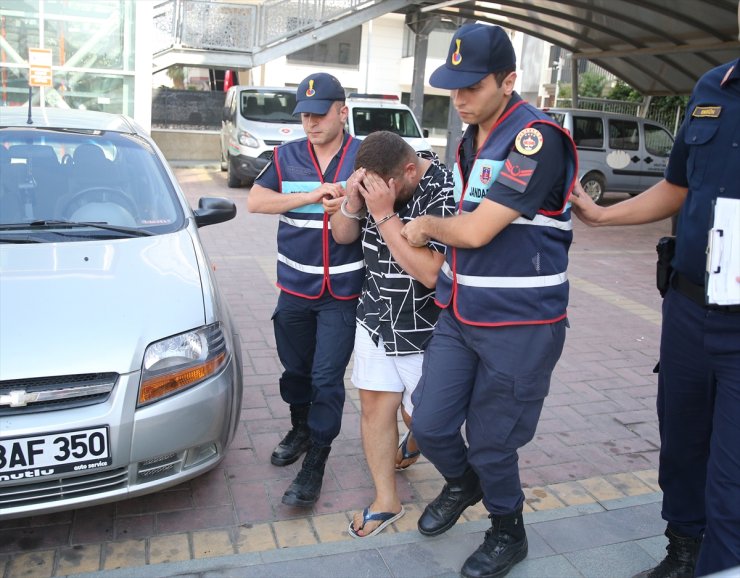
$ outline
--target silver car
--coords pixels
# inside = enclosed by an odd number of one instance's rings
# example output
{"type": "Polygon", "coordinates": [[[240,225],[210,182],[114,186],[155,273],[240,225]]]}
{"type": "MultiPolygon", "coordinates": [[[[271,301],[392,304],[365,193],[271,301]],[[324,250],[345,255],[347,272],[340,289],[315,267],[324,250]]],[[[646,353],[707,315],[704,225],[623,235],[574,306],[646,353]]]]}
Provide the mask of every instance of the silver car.
{"type": "Polygon", "coordinates": [[[57,511],[138,496],[177,484],[208,471],[221,461],[235,433],[240,414],[242,383],[240,342],[198,235],[198,227],[232,219],[237,212],[232,200],[202,197],[197,210],[192,211],[161,153],[143,129],[127,117],[101,113],[51,109],[28,109],[3,107],[0,111],[0,519],[57,511]]]}

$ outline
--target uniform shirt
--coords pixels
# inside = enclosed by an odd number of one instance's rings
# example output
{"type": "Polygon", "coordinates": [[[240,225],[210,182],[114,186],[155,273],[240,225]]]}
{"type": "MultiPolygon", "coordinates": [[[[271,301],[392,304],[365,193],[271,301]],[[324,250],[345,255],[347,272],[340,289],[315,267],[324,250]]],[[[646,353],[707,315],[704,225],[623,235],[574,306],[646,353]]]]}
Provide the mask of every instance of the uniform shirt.
{"type": "MultiPolygon", "coordinates": [[[[486,198],[517,211],[530,220],[534,218],[538,210],[557,211],[563,207],[563,190],[566,185],[564,168],[566,161],[560,131],[556,128],[543,123],[536,123],[536,128],[542,135],[543,147],[539,152],[527,157],[538,163],[523,195],[497,181],[491,185],[486,198]]],[[[460,166],[466,183],[475,159],[475,137],[478,127],[471,127],[462,137],[460,151],[460,166]]],[[[523,99],[515,92],[507,105],[504,114],[512,106],[523,99]]]]}
{"type": "Polygon", "coordinates": [[[712,203],[717,197],[740,198],[740,59],[708,71],[697,83],[688,104],[686,116],[676,137],[665,174],[666,181],[688,189],[688,193],[679,215],[677,226],[676,253],[673,263],[675,269],[697,285],[704,285],[708,232],[711,227],[712,203]]]}
{"type": "MultiPolygon", "coordinates": [[[[364,223],[362,233],[362,245],[366,263],[364,284],[357,311],[357,320],[367,331],[377,346],[381,336],[386,355],[398,355],[422,353],[439,316],[440,309],[434,302],[434,291],[411,277],[395,260],[378,230],[372,217],[368,216],[364,223]]],[[[434,153],[419,153],[422,157],[432,161],[409,201],[397,211],[400,219],[405,223],[421,215],[448,216],[454,214],[455,209],[452,174],[439,161],[434,153]]],[[[445,253],[446,246],[432,240],[426,245],[436,252],[445,253]]]]}
{"type": "MultiPolygon", "coordinates": [[[[274,162],[270,161],[255,179],[255,183],[268,189],[275,191],[280,191],[280,182],[278,173],[274,162]]],[[[349,137],[345,131],[342,144],[337,153],[331,160],[322,176],[325,182],[334,182],[334,177],[340,162],[343,151],[349,137]]]]}

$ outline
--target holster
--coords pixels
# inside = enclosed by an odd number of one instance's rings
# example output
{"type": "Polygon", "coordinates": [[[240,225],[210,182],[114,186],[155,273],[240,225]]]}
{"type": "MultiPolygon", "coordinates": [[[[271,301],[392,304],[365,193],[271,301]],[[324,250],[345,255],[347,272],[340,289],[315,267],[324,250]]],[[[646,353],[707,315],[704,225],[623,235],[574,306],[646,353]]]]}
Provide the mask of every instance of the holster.
{"type": "Polygon", "coordinates": [[[657,255],[658,255],[656,270],[656,285],[661,297],[664,297],[668,289],[672,272],[671,262],[675,254],[675,237],[670,236],[660,238],[656,246],[657,255]]]}

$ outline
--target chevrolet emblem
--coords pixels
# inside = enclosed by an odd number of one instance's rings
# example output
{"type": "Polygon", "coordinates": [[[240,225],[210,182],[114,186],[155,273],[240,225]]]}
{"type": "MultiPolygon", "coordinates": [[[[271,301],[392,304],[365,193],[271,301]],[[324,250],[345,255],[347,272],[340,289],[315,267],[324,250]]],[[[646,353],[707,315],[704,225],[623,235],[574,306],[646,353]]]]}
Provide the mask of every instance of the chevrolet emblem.
{"type": "Polygon", "coordinates": [[[30,403],[35,402],[38,398],[38,393],[29,393],[24,390],[14,390],[4,394],[0,394],[0,406],[19,407],[23,407],[30,403]]]}

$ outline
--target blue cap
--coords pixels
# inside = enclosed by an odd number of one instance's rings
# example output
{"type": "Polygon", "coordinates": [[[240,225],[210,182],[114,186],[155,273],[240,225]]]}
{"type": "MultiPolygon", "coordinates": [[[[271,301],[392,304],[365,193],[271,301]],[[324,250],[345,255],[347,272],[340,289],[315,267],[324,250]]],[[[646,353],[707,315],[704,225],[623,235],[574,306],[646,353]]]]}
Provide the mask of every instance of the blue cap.
{"type": "Polygon", "coordinates": [[[469,87],[479,82],[489,74],[516,68],[516,55],[512,44],[506,32],[501,27],[475,23],[462,25],[453,36],[446,62],[432,73],[429,80],[431,86],[446,89],[456,89],[469,87]]]}
{"type": "Polygon", "coordinates": [[[318,73],[309,76],[300,83],[297,89],[296,99],[297,103],[293,113],[295,115],[301,113],[311,113],[321,115],[327,114],[333,102],[345,100],[345,92],[338,79],[331,75],[326,73],[318,73]]]}

